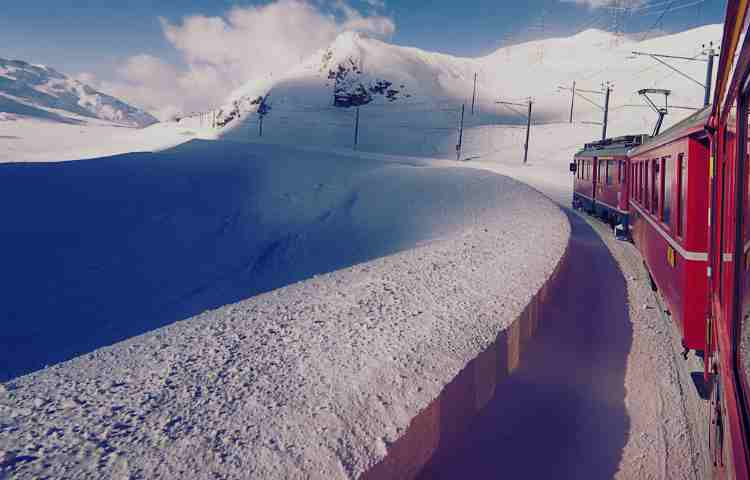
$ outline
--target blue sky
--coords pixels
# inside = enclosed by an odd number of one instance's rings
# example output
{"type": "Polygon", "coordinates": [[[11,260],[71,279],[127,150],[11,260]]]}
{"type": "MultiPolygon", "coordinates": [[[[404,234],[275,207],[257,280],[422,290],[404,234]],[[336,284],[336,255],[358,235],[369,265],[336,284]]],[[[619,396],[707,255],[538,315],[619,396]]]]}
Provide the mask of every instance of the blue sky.
{"type": "MultiPolygon", "coordinates": [[[[256,5],[269,2],[217,0],[130,0],[126,2],[102,0],[5,0],[0,22],[0,56],[19,58],[39,63],[51,64],[69,73],[85,71],[110,79],[117,64],[129,56],[146,52],[177,63],[181,58],[163,35],[159,16],[175,22],[188,15],[220,16],[233,6],[256,5]]],[[[590,22],[601,28],[612,23],[611,17],[603,10],[559,0],[500,1],[495,0],[389,0],[382,11],[394,20],[397,29],[391,40],[396,43],[454,54],[472,56],[487,53],[500,46],[507,36],[516,41],[542,36],[570,34],[590,22]],[[547,12],[544,31],[540,28],[543,10],[547,12]]],[[[713,0],[674,12],[665,17],[662,28],[668,31],[683,30],[695,25],[722,21],[725,2],[713,0]]],[[[659,18],[656,13],[647,16],[629,18],[625,26],[628,31],[647,30],[659,18]]],[[[351,1],[352,6],[366,12],[369,7],[365,1],[351,1]]],[[[676,5],[692,3],[688,0],[679,0],[676,5]]]]}
{"type": "Polygon", "coordinates": [[[4,0],[0,17],[0,56],[49,65],[69,75],[88,74],[80,78],[100,89],[161,115],[219,104],[229,92],[254,76],[288,68],[301,58],[330,43],[336,33],[355,24],[394,43],[462,56],[484,55],[505,44],[556,36],[567,36],[588,27],[611,30],[615,19],[607,7],[617,2],[641,9],[620,22],[625,32],[662,31],[672,32],[723,21],[725,0],[537,0],[517,1],[487,0],[133,0],[4,0]],[[673,9],[662,18],[661,14],[668,5],[673,9]]]}

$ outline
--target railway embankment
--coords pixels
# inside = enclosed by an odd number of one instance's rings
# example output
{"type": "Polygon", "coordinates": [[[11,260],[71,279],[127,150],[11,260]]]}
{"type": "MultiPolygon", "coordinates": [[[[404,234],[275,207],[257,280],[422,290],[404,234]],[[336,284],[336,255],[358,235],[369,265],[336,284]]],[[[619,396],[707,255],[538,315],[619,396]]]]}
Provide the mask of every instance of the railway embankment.
{"type": "Polygon", "coordinates": [[[481,185],[494,191],[492,200],[478,208],[465,208],[470,221],[459,232],[420,243],[417,247],[329,273],[216,309],[7,382],[0,389],[0,473],[16,478],[52,477],[99,478],[310,478],[331,479],[413,477],[432,458],[457,438],[523,360],[524,346],[547,315],[553,314],[545,301],[564,269],[571,225],[560,209],[534,190],[507,177],[495,176],[481,185]]]}

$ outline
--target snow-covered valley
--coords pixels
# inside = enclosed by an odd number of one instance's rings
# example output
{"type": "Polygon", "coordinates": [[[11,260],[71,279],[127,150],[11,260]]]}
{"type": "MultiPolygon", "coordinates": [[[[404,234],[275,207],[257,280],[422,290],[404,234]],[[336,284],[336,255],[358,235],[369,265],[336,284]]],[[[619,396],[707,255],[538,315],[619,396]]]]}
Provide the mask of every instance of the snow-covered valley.
{"type": "MultiPolygon", "coordinates": [[[[577,106],[574,124],[567,123],[570,95],[554,88],[584,77],[591,87],[617,76],[609,134],[648,132],[653,118],[633,93],[639,87],[677,85],[673,104],[699,105],[704,94],[642,59],[628,59],[630,50],[654,45],[627,41],[617,46],[606,32],[586,31],[575,37],[520,45],[480,59],[461,59],[392,45],[349,33],[284,76],[251,82],[211,114],[225,125],[215,129],[190,118],[134,129],[96,118],[75,125],[16,113],[0,113],[0,261],[3,265],[0,352],[0,476],[148,477],[355,478],[384,457],[414,419],[468,363],[491,344],[525,308],[565,252],[571,233],[570,220],[552,202],[519,181],[530,184],[564,207],[568,201],[570,177],[566,167],[574,151],[601,134],[599,110],[585,103],[577,106]],[[523,116],[494,102],[500,99],[521,102],[533,95],[535,111],[528,165],[522,166],[523,116]],[[461,103],[466,105],[461,162],[454,161],[461,103]],[[480,78],[475,113],[469,111],[474,73],[480,78]],[[556,61],[536,62],[541,43],[556,61]]],[[[618,412],[637,435],[651,434],[662,425],[635,370],[655,372],[669,353],[660,346],[669,333],[637,309],[644,300],[631,269],[626,279],[591,228],[583,240],[602,257],[603,277],[623,288],[608,299],[623,330],[610,361],[628,387],[617,400],[618,412]],[[631,349],[631,331],[647,332],[631,349]]],[[[667,454],[669,441],[650,443],[638,436],[622,439],[624,476],[661,471],[653,455],[667,454]],[[644,451],[653,464],[636,466],[644,451]]],[[[716,25],[661,39],[659,45],[689,56],[722,31],[716,25]]],[[[673,377],[658,388],[667,409],[674,407],[676,386],[673,377]]],[[[686,469],[677,470],[673,478],[689,478],[686,469]]],[[[699,77],[702,66],[688,65],[690,72],[699,77]]],[[[586,227],[577,219],[575,235],[586,227]]]]}

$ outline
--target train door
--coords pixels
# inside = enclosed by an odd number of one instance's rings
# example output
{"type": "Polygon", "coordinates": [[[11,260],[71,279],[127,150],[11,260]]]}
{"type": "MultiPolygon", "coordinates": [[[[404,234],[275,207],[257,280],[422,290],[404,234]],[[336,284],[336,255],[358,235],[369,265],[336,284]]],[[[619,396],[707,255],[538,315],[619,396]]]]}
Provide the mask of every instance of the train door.
{"type": "Polygon", "coordinates": [[[750,149],[748,143],[750,136],[750,88],[746,86],[739,103],[737,114],[737,132],[733,146],[735,163],[732,167],[733,216],[734,222],[732,240],[732,289],[733,311],[736,312],[732,320],[733,370],[737,384],[738,410],[742,445],[734,445],[735,454],[741,453],[745,461],[745,469],[750,462],[747,436],[750,431],[750,267],[747,254],[750,247],[750,221],[748,210],[750,204],[749,171],[750,149]]]}
{"type": "Polygon", "coordinates": [[[719,133],[718,151],[712,166],[713,175],[712,190],[711,264],[713,272],[711,292],[712,316],[712,340],[709,365],[716,380],[712,395],[712,424],[711,449],[717,478],[749,478],[748,439],[749,386],[750,364],[750,279],[745,246],[750,243],[750,223],[748,219],[748,125],[750,94],[746,92],[732,109],[726,124],[719,133]]]}
{"type": "Polygon", "coordinates": [[[598,197],[599,197],[598,193],[599,187],[599,182],[601,182],[601,178],[599,174],[600,167],[602,163],[599,159],[599,157],[594,157],[592,161],[594,173],[591,175],[592,181],[591,198],[593,198],[595,204],[598,197]]]}

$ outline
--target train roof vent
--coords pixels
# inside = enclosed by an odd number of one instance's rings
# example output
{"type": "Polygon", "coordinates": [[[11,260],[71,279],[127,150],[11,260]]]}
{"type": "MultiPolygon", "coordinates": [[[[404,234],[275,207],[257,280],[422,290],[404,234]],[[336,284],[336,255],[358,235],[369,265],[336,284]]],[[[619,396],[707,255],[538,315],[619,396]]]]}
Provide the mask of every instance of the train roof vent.
{"type": "Polygon", "coordinates": [[[587,150],[596,150],[608,148],[632,148],[641,145],[648,136],[646,135],[627,135],[623,136],[615,137],[594,142],[586,143],[584,149],[587,150]]]}

